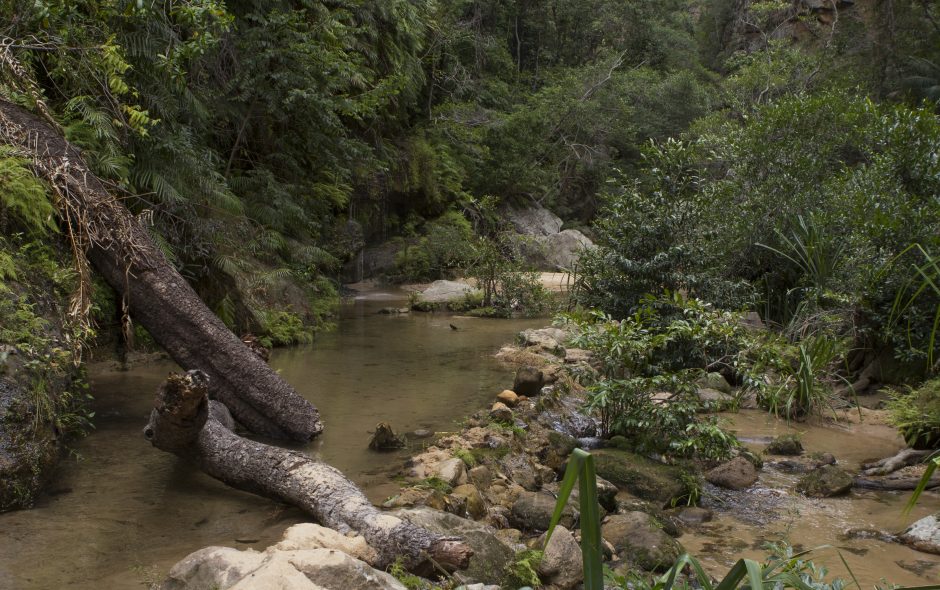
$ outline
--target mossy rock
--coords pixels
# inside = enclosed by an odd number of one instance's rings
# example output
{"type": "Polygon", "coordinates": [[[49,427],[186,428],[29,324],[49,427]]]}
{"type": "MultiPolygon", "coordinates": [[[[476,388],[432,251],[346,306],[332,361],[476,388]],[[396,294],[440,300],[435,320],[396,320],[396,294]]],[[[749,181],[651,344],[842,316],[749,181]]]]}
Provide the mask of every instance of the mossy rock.
{"type": "Polygon", "coordinates": [[[608,446],[617,449],[628,451],[633,447],[629,440],[625,437],[621,435],[615,435],[607,441],[608,446]]]}
{"type": "Polygon", "coordinates": [[[831,465],[826,465],[809,473],[801,478],[797,485],[797,491],[812,497],[828,497],[846,494],[851,490],[853,478],[841,469],[831,465]]]}
{"type": "Polygon", "coordinates": [[[770,455],[792,456],[800,455],[803,451],[803,447],[798,436],[794,434],[787,434],[776,437],[768,446],[767,451],[770,455]]]}
{"type": "Polygon", "coordinates": [[[668,504],[674,499],[681,498],[689,492],[684,481],[688,479],[686,471],[679,467],[661,464],[631,452],[615,449],[605,449],[594,452],[596,471],[598,475],[639,498],[664,505],[668,504]]]}

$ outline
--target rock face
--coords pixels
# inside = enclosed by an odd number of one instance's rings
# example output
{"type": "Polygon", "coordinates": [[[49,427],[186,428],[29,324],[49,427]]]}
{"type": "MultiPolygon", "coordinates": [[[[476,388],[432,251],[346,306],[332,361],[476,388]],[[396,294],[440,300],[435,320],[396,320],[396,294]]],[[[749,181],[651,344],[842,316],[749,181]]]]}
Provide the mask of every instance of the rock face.
{"type": "Polygon", "coordinates": [[[852,486],[853,479],[841,469],[832,465],[826,465],[809,473],[801,478],[797,484],[797,490],[805,495],[813,497],[830,497],[848,493],[852,486]]]}
{"type": "MultiPolygon", "coordinates": [[[[545,531],[550,524],[556,503],[556,499],[551,495],[546,493],[525,491],[521,493],[512,507],[509,519],[511,524],[516,528],[529,531],[545,531]]],[[[571,529],[578,520],[578,511],[569,504],[564,509],[560,522],[564,526],[571,529]]]]}
{"type": "Polygon", "coordinates": [[[648,571],[655,571],[668,569],[683,551],[678,542],[663,531],[652,517],[644,512],[634,511],[608,517],[602,525],[602,537],[612,545],[621,558],[631,562],[648,571]]]}
{"type": "Polygon", "coordinates": [[[705,479],[711,483],[718,486],[730,489],[739,490],[749,487],[757,481],[758,475],[756,470],[752,463],[743,457],[739,456],[731,460],[716,467],[705,474],[705,479]]]}
{"type": "MultiPolygon", "coordinates": [[[[514,557],[514,551],[495,535],[493,529],[482,524],[453,515],[425,508],[397,511],[393,514],[399,517],[438,534],[461,537],[474,551],[468,570],[463,570],[462,574],[473,581],[494,584],[499,583],[504,570],[514,557]]],[[[350,586],[342,590],[354,590],[357,586],[350,586]]]]}
{"type": "Polygon", "coordinates": [[[900,540],[904,543],[919,551],[940,555],[940,511],[934,514],[921,519],[915,522],[900,535],[900,540]]]}
{"type": "Polygon", "coordinates": [[[561,590],[570,590],[579,584],[583,578],[583,565],[581,548],[569,530],[563,526],[559,525],[554,530],[551,538],[545,547],[543,557],[537,568],[540,578],[551,587],[561,590]]]}
{"type": "Polygon", "coordinates": [[[544,384],[544,376],[541,370],[534,367],[521,367],[516,373],[512,389],[517,395],[522,396],[533,397],[538,396],[544,384]]]}
{"type": "Polygon", "coordinates": [[[367,590],[405,590],[405,586],[387,573],[374,569],[366,563],[338,550],[322,548],[283,551],[272,548],[262,553],[251,550],[242,551],[223,547],[208,547],[191,554],[175,565],[162,585],[160,590],[228,590],[264,590],[268,589],[315,590],[348,590],[352,588],[367,590]]]}

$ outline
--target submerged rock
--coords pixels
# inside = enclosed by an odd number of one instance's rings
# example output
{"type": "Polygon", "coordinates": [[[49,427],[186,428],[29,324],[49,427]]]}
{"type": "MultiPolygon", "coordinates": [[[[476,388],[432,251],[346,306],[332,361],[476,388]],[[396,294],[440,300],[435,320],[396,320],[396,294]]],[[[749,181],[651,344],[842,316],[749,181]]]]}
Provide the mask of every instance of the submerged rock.
{"type": "Polygon", "coordinates": [[[705,474],[705,479],[711,483],[725,488],[738,490],[747,488],[754,484],[758,479],[757,471],[752,463],[742,456],[738,456],[716,467],[705,474]]]}
{"type": "Polygon", "coordinates": [[[900,535],[901,542],[919,551],[940,555],[940,511],[915,522],[900,535]]]}
{"type": "Polygon", "coordinates": [[[844,494],[849,492],[853,483],[853,478],[841,469],[831,465],[826,465],[809,473],[801,478],[797,484],[797,491],[812,497],[830,497],[844,494]]]}
{"type": "Polygon", "coordinates": [[[378,451],[393,450],[402,448],[406,445],[404,439],[395,433],[390,424],[385,422],[381,422],[376,425],[374,433],[369,443],[369,448],[378,451]]]}
{"type": "Polygon", "coordinates": [[[613,545],[614,549],[622,558],[648,571],[664,570],[670,568],[682,551],[682,547],[677,541],[665,533],[653,517],[644,512],[634,511],[608,517],[601,526],[602,537],[613,545]]]}

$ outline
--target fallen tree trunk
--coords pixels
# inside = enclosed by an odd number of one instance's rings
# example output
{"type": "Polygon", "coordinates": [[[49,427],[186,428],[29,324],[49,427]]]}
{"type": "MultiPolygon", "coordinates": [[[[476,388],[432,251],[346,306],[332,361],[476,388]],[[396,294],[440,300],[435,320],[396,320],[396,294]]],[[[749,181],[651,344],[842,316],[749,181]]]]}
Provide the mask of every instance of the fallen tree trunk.
{"type": "MultiPolygon", "coordinates": [[[[860,477],[856,477],[853,482],[853,487],[867,489],[889,491],[900,491],[913,490],[917,488],[920,482],[920,478],[916,477],[900,478],[891,478],[875,479],[860,477]]],[[[924,489],[931,489],[940,487],[940,476],[936,476],[931,478],[924,489]]]]}
{"type": "Polygon", "coordinates": [[[336,469],[301,453],[259,443],[238,436],[231,431],[230,418],[224,405],[206,399],[209,377],[201,371],[192,370],[184,374],[172,374],[159,390],[154,408],[144,434],[156,447],[193,461],[206,473],[231,486],[293,504],[311,514],[319,523],[344,533],[353,530],[362,535],[378,554],[377,562],[371,565],[384,568],[401,558],[410,571],[427,574],[437,567],[449,571],[466,568],[473,551],[457,538],[439,535],[377,510],[357,487],[336,469]]]}
{"type": "MultiPolygon", "coordinates": [[[[78,150],[69,144],[50,124],[16,105],[0,99],[0,139],[31,160],[36,173],[49,182],[55,193],[64,224],[71,237],[83,285],[88,286],[87,274],[82,271],[86,254],[96,269],[123,298],[131,313],[183,369],[199,367],[212,377],[212,396],[222,401],[240,423],[259,434],[305,442],[320,434],[322,427],[317,409],[301,396],[260,358],[249,350],[204,304],[193,290],[166,259],[134,216],[110,194],[104,184],[88,168],[78,150]]],[[[85,292],[73,311],[84,313],[91,302],[85,292]]]]}
{"type": "Polygon", "coordinates": [[[896,455],[871,463],[862,464],[862,474],[866,476],[880,476],[889,474],[899,470],[905,467],[914,465],[923,461],[932,451],[909,449],[902,449],[896,455]]]}

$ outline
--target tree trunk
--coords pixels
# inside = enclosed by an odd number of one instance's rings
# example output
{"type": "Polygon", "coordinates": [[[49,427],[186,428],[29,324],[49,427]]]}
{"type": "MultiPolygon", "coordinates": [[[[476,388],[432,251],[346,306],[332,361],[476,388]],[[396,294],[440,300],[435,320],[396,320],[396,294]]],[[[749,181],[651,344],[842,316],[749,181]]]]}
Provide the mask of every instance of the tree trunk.
{"type": "MultiPolygon", "coordinates": [[[[158,249],[135,217],[109,193],[105,185],[89,170],[80,153],[44,120],[13,104],[0,99],[0,140],[11,145],[32,161],[36,173],[52,185],[64,225],[72,240],[77,263],[82,267],[85,254],[98,271],[128,302],[132,314],[183,369],[199,367],[211,376],[212,396],[225,404],[239,422],[259,434],[305,442],[320,434],[322,427],[317,410],[240,341],[204,304],[158,249]]],[[[86,291],[75,311],[81,313],[87,311],[90,302],[86,291]]],[[[82,282],[87,288],[87,275],[82,282]]]]}
{"type": "Polygon", "coordinates": [[[206,399],[209,377],[201,371],[192,370],[184,374],[172,374],[159,390],[145,435],[156,447],[194,461],[206,473],[231,486],[292,504],[311,514],[319,523],[344,533],[354,529],[379,553],[375,567],[386,567],[398,559],[403,559],[405,568],[428,575],[436,566],[449,571],[466,568],[473,551],[458,539],[433,533],[376,509],[355,485],[334,468],[301,453],[258,443],[238,436],[232,432],[226,407],[206,399]]]}

